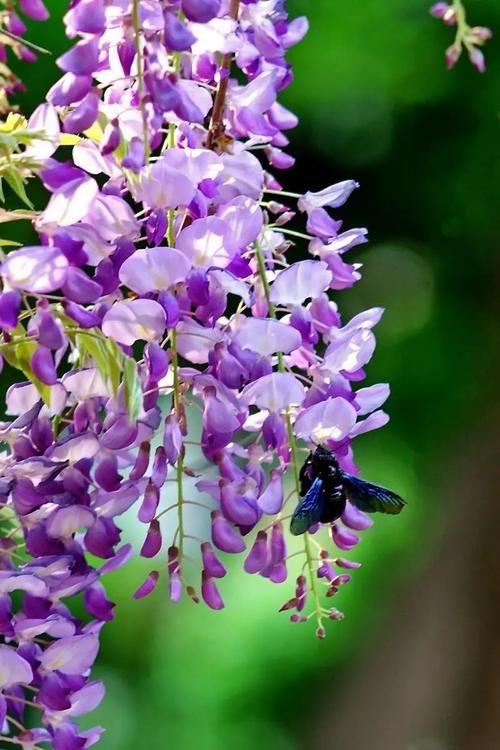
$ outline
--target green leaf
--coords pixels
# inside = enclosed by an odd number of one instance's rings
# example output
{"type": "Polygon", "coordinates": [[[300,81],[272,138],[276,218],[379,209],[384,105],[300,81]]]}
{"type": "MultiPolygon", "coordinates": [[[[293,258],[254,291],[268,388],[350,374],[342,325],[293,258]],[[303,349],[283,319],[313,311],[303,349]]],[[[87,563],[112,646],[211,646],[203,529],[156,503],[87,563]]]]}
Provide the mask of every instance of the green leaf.
{"type": "Polygon", "coordinates": [[[113,339],[105,339],[104,338],[108,353],[110,366],[110,380],[114,394],[116,395],[121,381],[125,355],[113,339]]]}
{"type": "Polygon", "coordinates": [[[13,167],[3,171],[3,177],[5,180],[20,199],[31,209],[33,209],[33,205],[29,199],[26,193],[23,179],[17,171],[13,167]]]}
{"type": "Polygon", "coordinates": [[[8,246],[12,246],[19,247],[23,244],[12,240],[4,239],[0,239],[0,247],[8,246]]]}
{"type": "Polygon", "coordinates": [[[31,359],[37,347],[36,343],[25,339],[26,333],[22,327],[18,326],[14,332],[13,340],[2,345],[0,350],[3,357],[10,366],[22,372],[28,380],[34,384],[44,402],[50,407],[50,387],[38,379],[34,374],[31,365],[31,359]]]}
{"type": "Polygon", "coordinates": [[[76,333],[75,342],[79,352],[82,358],[91,357],[105,381],[110,385],[113,395],[116,396],[121,381],[121,377],[123,366],[123,353],[112,339],[106,339],[99,330],[95,328],[85,332],[80,330],[76,333]]]}
{"type": "Polygon", "coordinates": [[[123,374],[124,394],[124,400],[130,422],[136,421],[141,411],[143,403],[143,395],[136,362],[128,356],[124,356],[123,374]]]}

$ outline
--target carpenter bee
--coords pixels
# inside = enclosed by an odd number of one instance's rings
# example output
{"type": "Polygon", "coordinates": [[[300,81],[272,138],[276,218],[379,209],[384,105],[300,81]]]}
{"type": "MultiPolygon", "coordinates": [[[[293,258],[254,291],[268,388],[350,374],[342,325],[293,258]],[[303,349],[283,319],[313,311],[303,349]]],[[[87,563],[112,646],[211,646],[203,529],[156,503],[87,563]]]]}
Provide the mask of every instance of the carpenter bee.
{"type": "Polygon", "coordinates": [[[292,516],[290,528],[292,534],[297,535],[303,534],[316,523],[331,523],[340,517],[345,509],[347,500],[362,511],[370,513],[377,512],[391,514],[398,514],[406,504],[404,500],[394,492],[370,483],[349,474],[340,468],[333,452],[319,445],[307,458],[300,472],[300,482],[301,498],[292,516]]]}

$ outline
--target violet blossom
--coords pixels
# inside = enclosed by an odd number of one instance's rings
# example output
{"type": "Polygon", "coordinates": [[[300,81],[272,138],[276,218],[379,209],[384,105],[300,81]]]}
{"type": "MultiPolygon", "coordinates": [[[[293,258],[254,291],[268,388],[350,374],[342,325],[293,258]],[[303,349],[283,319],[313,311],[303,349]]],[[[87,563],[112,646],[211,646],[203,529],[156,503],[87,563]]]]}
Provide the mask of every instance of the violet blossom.
{"type": "MultiPolygon", "coordinates": [[[[323,602],[349,580],[355,561],[337,557],[336,549],[350,552],[371,520],[349,504],[317,554],[313,528],[300,540],[303,569],[297,574],[287,549],[286,520],[299,496],[299,469],[309,446],[322,443],[333,449],[342,468],[356,472],[352,444],[357,435],[383,426],[388,416],[380,409],[390,393],[386,383],[359,388],[375,348],[374,330],[383,312],[375,307],[344,322],[333,293],[360,281],[360,264],[346,262],[343,257],[367,238],[365,228],[343,228],[336,212],[359,185],[351,178],[299,195],[284,193],[269,167],[289,167],[286,130],[296,125],[296,117],[278,102],[278,95],[292,80],[285,54],[308,30],[305,18],[289,21],[282,0],[185,0],[181,2],[83,0],[72,2],[64,20],[73,47],[56,61],[63,74],[33,116],[51,137],[30,146],[44,165],[40,176],[51,197],[35,221],[41,244],[11,250],[1,261],[0,352],[7,365],[18,370],[20,379],[6,394],[7,419],[0,427],[7,450],[1,457],[0,496],[7,524],[0,568],[0,625],[4,639],[0,672],[0,708],[6,712],[5,733],[16,733],[27,705],[35,704],[37,727],[18,732],[21,748],[39,740],[55,748],[88,747],[98,740],[100,729],[80,733],[74,718],[93,709],[103,697],[103,685],[90,679],[101,628],[115,613],[105,593],[106,575],[129,560],[132,549],[121,541],[120,516],[132,507],[144,532],[140,555],[154,559],[154,569],[129,592],[137,599],[149,595],[163,579],[174,603],[186,594],[215,610],[222,609],[228,555],[242,555],[243,570],[289,587],[291,622],[315,621],[319,638],[325,635],[324,621],[342,616],[323,602]],[[206,461],[200,477],[188,463],[187,439],[193,402],[203,413],[198,441],[206,461]],[[205,529],[196,571],[185,552],[190,537],[185,506],[194,502],[205,529]],[[82,594],[86,615],[80,622],[62,601],[82,594]],[[195,501],[186,497],[185,476],[197,476],[195,501]],[[293,262],[289,251],[299,234],[305,257],[293,262]],[[72,162],[60,162],[59,143],[72,143],[72,162]],[[164,520],[167,514],[178,519],[173,535],[164,520]],[[287,227],[295,215],[302,224],[302,233],[287,227]]],[[[21,10],[35,19],[44,17],[42,0],[21,0],[21,10]]]]}

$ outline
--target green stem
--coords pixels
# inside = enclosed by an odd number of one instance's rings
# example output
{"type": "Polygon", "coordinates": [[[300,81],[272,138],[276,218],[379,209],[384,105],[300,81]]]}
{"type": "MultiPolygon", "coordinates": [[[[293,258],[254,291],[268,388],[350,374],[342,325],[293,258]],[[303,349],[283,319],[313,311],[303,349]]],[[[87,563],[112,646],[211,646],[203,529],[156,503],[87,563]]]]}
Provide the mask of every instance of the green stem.
{"type": "MultiPolygon", "coordinates": [[[[184,532],[183,513],[183,477],[184,459],[182,451],[177,460],[176,468],[177,488],[177,507],[178,521],[179,543],[179,559],[182,561],[184,532]]],[[[177,335],[175,327],[172,331],[171,343],[173,378],[173,394],[174,410],[178,420],[180,421],[182,417],[182,406],[179,388],[179,369],[177,349],[177,335]]]]}
{"type": "Polygon", "coordinates": [[[140,0],[132,0],[132,19],[134,31],[134,40],[136,49],[137,61],[137,77],[139,97],[139,106],[142,114],[143,128],[143,134],[145,159],[146,167],[148,168],[151,154],[148,129],[147,114],[144,103],[145,95],[144,72],[143,56],[141,47],[140,28],[139,5],[140,0]]]}
{"type": "MultiPolygon", "coordinates": [[[[322,627],[322,611],[314,566],[314,557],[312,552],[308,531],[304,535],[304,549],[306,557],[306,565],[308,570],[311,590],[313,597],[318,627],[322,627]]],[[[298,451],[290,411],[287,407],[286,412],[286,420],[288,439],[291,455],[295,487],[296,497],[300,497],[300,475],[298,451]]],[[[265,263],[264,256],[260,244],[256,242],[255,245],[258,268],[264,290],[265,297],[267,301],[270,317],[276,319],[276,313],[275,308],[270,299],[270,288],[265,263]]],[[[286,368],[284,363],[283,354],[278,351],[278,370],[282,373],[286,372],[286,368]]]]}

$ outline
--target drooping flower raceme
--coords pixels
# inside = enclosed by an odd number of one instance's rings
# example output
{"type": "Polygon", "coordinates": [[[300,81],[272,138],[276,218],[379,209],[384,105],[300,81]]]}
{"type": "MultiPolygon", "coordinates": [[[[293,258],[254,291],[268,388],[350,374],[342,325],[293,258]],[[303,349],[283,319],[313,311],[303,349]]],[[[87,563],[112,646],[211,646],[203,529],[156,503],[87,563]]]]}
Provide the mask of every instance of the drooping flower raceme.
{"type": "Polygon", "coordinates": [[[486,68],[485,59],[481,48],[492,36],[492,31],[488,27],[480,26],[471,27],[467,21],[465,9],[462,0],[454,0],[450,3],[444,2],[437,2],[430,7],[430,14],[434,17],[440,19],[448,26],[457,27],[454,42],[446,49],[446,63],[448,68],[452,68],[456,64],[465,48],[471,63],[482,74],[486,68]]]}
{"type": "Polygon", "coordinates": [[[351,442],[358,435],[383,426],[389,417],[380,409],[390,393],[387,384],[359,387],[375,348],[374,330],[383,312],[377,307],[343,322],[335,301],[335,291],[352,287],[360,278],[360,266],[345,259],[352,248],[367,241],[365,228],[344,228],[336,213],[358,186],[352,179],[298,195],[283,192],[273,171],[291,166],[286,131],[296,125],[296,117],[278,102],[278,95],[292,80],[285,54],[308,30],[305,18],[289,21],[283,0],[131,0],[83,0],[72,2],[64,22],[73,46],[57,62],[63,74],[29,122],[46,136],[29,147],[44,166],[39,175],[50,195],[47,207],[33,218],[39,243],[9,251],[1,263],[0,324],[4,333],[0,349],[4,362],[24,375],[6,394],[1,480],[0,628],[4,639],[0,671],[0,726],[25,749],[47,742],[57,750],[89,747],[101,730],[80,733],[74,719],[99,704],[104,687],[90,677],[102,625],[114,615],[105,591],[106,575],[128,561],[133,549],[121,541],[120,516],[133,507],[144,534],[140,555],[152,560],[152,569],[133,596],[145,597],[163,580],[174,603],[184,596],[221,610],[228,555],[238,555],[245,572],[288,586],[284,607],[294,623],[314,618],[319,638],[325,636],[324,620],[342,618],[339,610],[324,605],[349,579],[357,563],[345,557],[372,521],[350,505],[324,538],[306,533],[292,553],[299,569],[290,585],[286,525],[299,493],[299,470],[311,445],[327,444],[345,470],[356,473],[351,442]],[[76,620],[67,603],[82,595],[87,618],[76,620]],[[25,707],[35,707],[36,729],[25,728],[25,707]],[[190,444],[199,444],[203,461],[191,463],[190,444]],[[199,545],[198,568],[187,562],[194,546],[199,545]],[[71,161],[57,150],[60,143],[72,146],[71,161]],[[304,253],[296,261],[294,245],[299,241],[304,253]]]}

